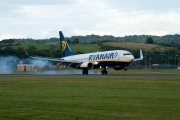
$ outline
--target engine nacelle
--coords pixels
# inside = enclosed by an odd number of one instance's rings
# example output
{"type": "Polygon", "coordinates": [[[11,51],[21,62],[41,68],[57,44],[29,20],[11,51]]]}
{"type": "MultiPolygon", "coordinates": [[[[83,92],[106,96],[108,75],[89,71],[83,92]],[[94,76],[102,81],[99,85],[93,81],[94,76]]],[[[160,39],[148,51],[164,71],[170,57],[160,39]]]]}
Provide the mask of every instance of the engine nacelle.
{"type": "Polygon", "coordinates": [[[114,66],[114,69],[117,70],[123,70],[125,68],[121,66],[114,66]]]}
{"type": "Polygon", "coordinates": [[[88,69],[92,69],[93,68],[93,64],[88,62],[83,62],[80,66],[81,70],[83,68],[88,69]]]}

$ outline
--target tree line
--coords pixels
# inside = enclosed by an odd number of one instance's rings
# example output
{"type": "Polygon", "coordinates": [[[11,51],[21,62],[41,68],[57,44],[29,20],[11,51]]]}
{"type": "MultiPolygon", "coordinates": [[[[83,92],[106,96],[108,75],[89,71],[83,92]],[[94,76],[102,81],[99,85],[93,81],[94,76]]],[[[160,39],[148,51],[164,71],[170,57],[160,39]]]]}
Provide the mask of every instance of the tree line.
{"type": "MultiPolygon", "coordinates": [[[[79,36],[66,37],[66,39],[70,44],[85,43],[97,43],[103,41],[111,41],[128,42],[145,43],[146,43],[147,38],[152,38],[154,42],[154,43],[159,44],[179,43],[180,43],[180,36],[179,34],[171,35],[160,36],[146,35],[132,35],[121,37],[115,37],[111,35],[106,35],[102,36],[98,35],[95,35],[91,34],[93,35],[79,36]]],[[[21,43],[60,43],[59,38],[55,38],[43,39],[34,39],[30,38],[24,39],[8,39],[10,42],[10,40],[12,41],[13,40],[16,44],[21,43]]],[[[5,40],[1,40],[1,43],[6,43],[7,41],[7,39],[3,39],[5,40]]]]}

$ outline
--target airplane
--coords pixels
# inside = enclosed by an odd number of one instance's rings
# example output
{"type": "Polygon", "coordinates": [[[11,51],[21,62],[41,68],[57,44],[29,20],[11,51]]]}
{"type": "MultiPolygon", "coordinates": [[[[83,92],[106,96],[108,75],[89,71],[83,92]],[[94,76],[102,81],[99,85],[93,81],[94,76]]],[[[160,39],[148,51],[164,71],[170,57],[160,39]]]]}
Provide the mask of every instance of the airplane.
{"type": "Polygon", "coordinates": [[[107,75],[108,73],[107,68],[112,68],[116,70],[123,70],[127,71],[127,65],[128,67],[130,63],[138,61],[143,60],[143,56],[141,48],[140,51],[140,58],[134,59],[134,57],[129,51],[123,50],[114,50],[101,52],[97,52],[82,54],[76,54],[72,52],[62,32],[63,31],[59,31],[60,40],[61,44],[62,58],[49,58],[39,57],[29,56],[25,50],[26,55],[29,57],[36,59],[46,60],[59,62],[59,65],[64,64],[68,64],[68,67],[70,67],[78,69],[82,69],[82,74],[84,75],[88,75],[88,70],[95,69],[102,69],[101,73],[103,74],[101,75],[107,75]]]}

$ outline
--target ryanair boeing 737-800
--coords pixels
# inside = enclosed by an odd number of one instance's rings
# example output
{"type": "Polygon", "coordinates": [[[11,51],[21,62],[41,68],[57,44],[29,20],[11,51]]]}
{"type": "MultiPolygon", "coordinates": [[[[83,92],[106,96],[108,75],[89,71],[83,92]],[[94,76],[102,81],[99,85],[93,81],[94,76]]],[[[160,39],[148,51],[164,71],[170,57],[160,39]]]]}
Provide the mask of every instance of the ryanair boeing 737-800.
{"type": "Polygon", "coordinates": [[[78,69],[82,69],[82,74],[84,75],[88,75],[88,70],[93,69],[102,69],[102,75],[106,75],[108,73],[106,69],[107,67],[113,68],[116,70],[125,70],[126,72],[127,68],[126,67],[132,62],[143,60],[143,56],[141,48],[140,51],[140,58],[136,59],[134,59],[134,57],[129,51],[123,50],[116,50],[100,52],[89,53],[85,54],[81,54],[75,55],[71,50],[62,32],[63,31],[59,31],[61,46],[62,54],[62,58],[46,58],[29,56],[26,51],[26,53],[27,55],[32,58],[46,60],[59,62],[59,65],[63,64],[68,63],[68,67],[70,67],[78,69]]]}

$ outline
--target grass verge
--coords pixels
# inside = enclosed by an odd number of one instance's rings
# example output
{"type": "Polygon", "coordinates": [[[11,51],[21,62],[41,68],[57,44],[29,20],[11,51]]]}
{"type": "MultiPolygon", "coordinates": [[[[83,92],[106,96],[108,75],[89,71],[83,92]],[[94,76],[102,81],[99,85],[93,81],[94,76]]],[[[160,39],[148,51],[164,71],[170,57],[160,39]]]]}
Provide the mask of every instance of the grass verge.
{"type": "Polygon", "coordinates": [[[48,76],[45,77],[41,76],[24,77],[18,76],[19,77],[9,76],[0,76],[0,92],[1,90],[0,99],[0,120],[15,120],[24,119],[28,120],[30,119],[37,120],[41,119],[45,120],[54,119],[52,120],[61,119],[66,120],[70,119],[103,120],[118,120],[120,119],[127,120],[131,119],[136,120],[143,119],[150,120],[154,119],[163,120],[178,120],[180,117],[180,83],[178,77],[130,77],[108,76],[48,76]]]}

